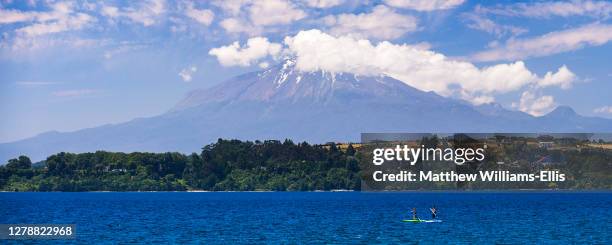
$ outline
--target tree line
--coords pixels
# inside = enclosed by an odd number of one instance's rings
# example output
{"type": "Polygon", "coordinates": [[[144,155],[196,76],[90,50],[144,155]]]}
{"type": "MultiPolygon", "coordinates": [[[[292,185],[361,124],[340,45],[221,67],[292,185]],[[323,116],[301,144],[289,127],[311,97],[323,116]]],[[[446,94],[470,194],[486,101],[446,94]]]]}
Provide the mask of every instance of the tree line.
{"type": "MultiPolygon", "coordinates": [[[[280,141],[246,141],[220,139],[216,142],[205,146],[200,153],[184,154],[175,152],[157,153],[134,152],[130,153],[98,151],[91,153],[69,153],[63,152],[49,156],[43,161],[34,164],[26,155],[10,160],[0,168],[0,190],[5,191],[178,191],[195,190],[218,191],[306,191],[344,189],[349,190],[360,190],[362,186],[373,186],[368,180],[376,166],[372,165],[370,149],[376,145],[334,144],[312,145],[305,142],[297,144],[290,140],[280,141]]],[[[505,170],[521,173],[533,173],[543,170],[560,170],[568,176],[568,181],[558,182],[480,183],[418,183],[407,189],[612,189],[612,151],[604,148],[591,147],[583,142],[560,143],[558,149],[547,149],[522,139],[515,139],[508,142],[489,145],[486,161],[470,163],[459,166],[453,163],[419,163],[414,166],[398,166],[396,170],[452,170],[458,172],[475,172],[479,170],[505,170]]],[[[439,138],[422,138],[417,144],[433,148],[441,144],[439,138]]],[[[454,141],[453,146],[469,146],[472,141],[454,141]]],[[[385,188],[393,186],[384,182],[385,188]]]]}
{"type": "Polygon", "coordinates": [[[336,144],[312,145],[305,142],[296,144],[290,140],[280,141],[247,141],[219,139],[216,143],[205,146],[199,154],[195,153],[188,155],[175,152],[157,153],[147,153],[139,152],[129,153],[98,151],[93,153],[82,153],[78,154],[62,152],[51,156],[39,163],[33,164],[26,155],[8,161],[4,166],[0,166],[0,189],[7,191],[174,191],[197,190],[222,191],[251,191],[262,190],[285,191],[301,191],[347,189],[354,190],[359,189],[359,163],[353,145],[341,150],[336,144]]]}

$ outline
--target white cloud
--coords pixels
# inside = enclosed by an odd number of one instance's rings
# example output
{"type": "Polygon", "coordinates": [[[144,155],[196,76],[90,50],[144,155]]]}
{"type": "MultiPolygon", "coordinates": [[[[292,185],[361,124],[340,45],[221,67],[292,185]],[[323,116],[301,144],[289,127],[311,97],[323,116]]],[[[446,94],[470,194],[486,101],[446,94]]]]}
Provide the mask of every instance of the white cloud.
{"type": "Polygon", "coordinates": [[[135,10],[129,10],[126,14],[127,17],[136,22],[140,22],[145,26],[149,26],[155,24],[158,16],[165,11],[165,0],[150,0],[142,5],[139,9],[135,10]]]}
{"type": "Polygon", "coordinates": [[[48,5],[48,11],[31,11],[9,10],[0,9],[0,24],[8,24],[21,23],[11,32],[4,32],[0,47],[12,49],[12,51],[33,50],[41,48],[45,48],[56,45],[63,45],[68,44],[74,47],[77,47],[91,44],[90,40],[65,35],[60,38],[51,34],[63,33],[80,30],[90,26],[97,21],[93,16],[77,11],[73,3],[69,2],[55,2],[48,5]]]}
{"type": "Polygon", "coordinates": [[[609,18],[612,13],[612,2],[606,1],[583,1],[576,0],[572,1],[549,1],[525,3],[518,3],[507,5],[500,5],[493,7],[478,7],[476,12],[494,14],[498,15],[527,17],[540,18],[549,18],[555,16],[565,17],[576,16],[589,16],[595,18],[609,18]]]}
{"type": "Polygon", "coordinates": [[[399,37],[406,33],[414,31],[417,29],[417,19],[411,16],[398,14],[391,9],[383,5],[379,5],[373,9],[371,13],[353,14],[342,14],[334,16],[328,16],[324,19],[326,24],[331,27],[330,32],[336,35],[352,35],[356,37],[380,39],[394,39],[399,37]]]}
{"type": "Polygon", "coordinates": [[[165,12],[165,0],[147,0],[149,1],[138,2],[139,6],[136,8],[132,7],[128,7],[120,9],[116,7],[112,6],[102,6],[102,15],[108,17],[112,19],[121,18],[121,17],[126,18],[134,22],[142,24],[144,26],[150,26],[158,22],[159,16],[165,12]]]}
{"type": "Polygon", "coordinates": [[[509,25],[505,25],[499,24],[488,18],[484,16],[471,13],[462,15],[467,23],[467,25],[469,28],[486,32],[494,35],[498,37],[498,38],[507,35],[516,36],[521,34],[527,32],[527,30],[523,28],[518,27],[509,25]]]}
{"type": "Polygon", "coordinates": [[[528,91],[524,91],[521,96],[518,107],[519,110],[525,112],[534,116],[540,116],[550,112],[555,108],[556,104],[552,96],[542,96],[538,97],[535,93],[528,91]]]}
{"type": "Polygon", "coordinates": [[[227,18],[223,20],[220,22],[220,26],[230,33],[246,33],[252,36],[260,34],[262,32],[262,28],[255,26],[248,22],[239,18],[235,18],[231,17],[233,18],[227,18]]]}
{"type": "Polygon", "coordinates": [[[185,13],[187,16],[202,24],[206,26],[209,26],[212,22],[214,18],[214,12],[208,9],[198,9],[194,8],[193,4],[188,4],[185,13]]]}
{"type": "Polygon", "coordinates": [[[38,12],[26,12],[17,10],[13,10],[5,9],[0,8],[0,24],[6,24],[22,22],[30,21],[34,20],[38,16],[38,12]]]}
{"type": "Polygon", "coordinates": [[[102,9],[102,15],[105,16],[112,18],[115,18],[120,16],[120,13],[118,8],[113,6],[103,6],[102,9]]]}
{"type": "Polygon", "coordinates": [[[564,89],[569,89],[572,85],[572,84],[576,79],[576,75],[572,72],[564,65],[560,67],[556,73],[547,72],[543,78],[538,81],[537,86],[539,87],[558,86],[564,89]]]}
{"type": "Polygon", "coordinates": [[[98,92],[97,90],[89,89],[77,89],[75,90],[65,90],[53,92],[52,95],[53,95],[57,97],[82,97],[80,96],[90,95],[94,94],[98,92]]]}
{"type": "MultiPolygon", "coordinates": [[[[495,100],[493,96],[489,96],[483,95],[484,96],[469,97],[471,98],[470,102],[475,105],[479,105],[484,104],[493,103],[495,100]]],[[[467,95],[468,97],[471,95],[467,95]]]]}
{"type": "Polygon", "coordinates": [[[269,67],[269,63],[267,62],[261,62],[258,66],[263,69],[265,69],[269,67]]]}
{"type": "Polygon", "coordinates": [[[612,106],[604,106],[594,109],[595,114],[596,113],[605,114],[612,114],[612,106]]]}
{"type": "Polygon", "coordinates": [[[229,17],[221,21],[220,25],[229,33],[246,33],[252,36],[257,35],[266,30],[265,27],[291,24],[293,22],[305,18],[308,14],[290,1],[286,0],[268,0],[264,1],[242,0],[240,1],[217,1],[212,4],[222,8],[229,17]]]}
{"type": "Polygon", "coordinates": [[[532,57],[537,57],[546,56],[569,51],[576,50],[588,45],[593,46],[597,46],[602,45],[612,40],[612,25],[602,24],[591,24],[576,28],[553,32],[535,38],[517,39],[510,39],[503,44],[478,53],[472,56],[472,60],[481,61],[512,60],[517,60],[532,57]]]}
{"type": "Polygon", "coordinates": [[[328,8],[340,5],[341,4],[345,1],[343,0],[302,0],[307,6],[315,8],[328,8]]]}
{"type": "Polygon", "coordinates": [[[185,82],[190,82],[192,79],[192,75],[197,71],[197,67],[195,66],[190,66],[190,67],[182,69],[178,74],[181,79],[185,82]]]}
{"type": "Polygon", "coordinates": [[[64,19],[70,15],[73,11],[73,4],[69,2],[58,2],[50,4],[50,11],[24,11],[16,10],[0,9],[0,24],[6,24],[24,22],[28,22],[32,21],[39,22],[55,21],[64,19]]]}
{"type": "Polygon", "coordinates": [[[23,22],[33,22],[15,30],[15,32],[23,37],[33,37],[47,34],[63,32],[71,30],[78,30],[95,21],[95,18],[89,15],[82,13],[75,13],[72,3],[62,2],[58,2],[50,5],[50,11],[25,11],[0,9],[0,24],[7,24],[23,22]]]}
{"type": "Polygon", "coordinates": [[[444,10],[454,8],[462,4],[466,0],[385,0],[385,3],[393,7],[411,9],[419,11],[425,11],[444,10]]]}
{"type": "MultiPolygon", "coordinates": [[[[374,45],[370,41],[345,36],[335,37],[317,30],[300,31],[295,37],[286,37],[285,42],[288,51],[296,56],[296,65],[299,70],[307,71],[324,70],[337,73],[346,72],[362,75],[368,75],[387,74],[423,91],[433,91],[444,96],[456,96],[477,103],[484,103],[491,102],[491,95],[519,90],[527,86],[534,86],[542,79],[527,69],[524,63],[520,61],[507,64],[501,64],[480,68],[468,62],[452,60],[441,54],[428,50],[424,50],[412,45],[399,45],[384,41],[374,45]]],[[[544,84],[549,85],[549,80],[553,78],[565,77],[565,69],[560,69],[561,73],[551,74],[544,84]]]]}
{"type": "Polygon", "coordinates": [[[298,8],[290,2],[285,0],[268,0],[264,1],[254,1],[249,9],[250,18],[253,24],[263,26],[275,25],[280,24],[288,24],[296,20],[299,20],[306,17],[306,13],[298,8]]]}
{"type": "Polygon", "coordinates": [[[240,14],[242,10],[242,8],[252,2],[252,0],[234,0],[230,1],[224,0],[217,0],[212,2],[212,4],[222,9],[223,11],[232,16],[236,16],[240,14]]]}
{"type": "Polygon", "coordinates": [[[31,37],[74,30],[78,30],[95,21],[94,18],[86,14],[78,13],[78,14],[67,16],[58,20],[49,22],[37,23],[20,28],[16,30],[16,33],[26,36],[31,37]]]}
{"type": "Polygon", "coordinates": [[[250,38],[245,46],[241,47],[239,43],[234,41],[231,45],[210,49],[209,54],[217,57],[218,61],[224,66],[249,66],[268,56],[277,57],[280,53],[282,48],[281,44],[269,42],[267,38],[261,37],[253,37],[255,38],[250,38]]]}

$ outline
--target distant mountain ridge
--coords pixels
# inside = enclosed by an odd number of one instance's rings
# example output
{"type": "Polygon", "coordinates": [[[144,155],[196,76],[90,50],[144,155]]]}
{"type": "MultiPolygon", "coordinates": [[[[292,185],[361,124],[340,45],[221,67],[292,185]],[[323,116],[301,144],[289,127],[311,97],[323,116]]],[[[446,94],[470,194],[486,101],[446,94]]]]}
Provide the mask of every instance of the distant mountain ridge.
{"type": "Polygon", "coordinates": [[[24,153],[37,161],[60,151],[81,152],[101,150],[130,152],[135,151],[163,152],[167,151],[194,152],[219,138],[236,138],[245,140],[286,139],[322,143],[330,141],[358,141],[361,132],[612,132],[612,120],[577,115],[570,107],[560,107],[543,117],[534,117],[522,112],[507,110],[496,104],[474,106],[464,101],[440,96],[432,92],[423,92],[395,79],[385,76],[359,76],[347,73],[337,74],[323,71],[311,72],[298,72],[293,60],[287,60],[282,64],[261,71],[244,74],[210,88],[192,91],[171,110],[159,116],[135,119],[128,122],[63,133],[51,132],[15,142],[0,144],[0,163],[24,153]]]}

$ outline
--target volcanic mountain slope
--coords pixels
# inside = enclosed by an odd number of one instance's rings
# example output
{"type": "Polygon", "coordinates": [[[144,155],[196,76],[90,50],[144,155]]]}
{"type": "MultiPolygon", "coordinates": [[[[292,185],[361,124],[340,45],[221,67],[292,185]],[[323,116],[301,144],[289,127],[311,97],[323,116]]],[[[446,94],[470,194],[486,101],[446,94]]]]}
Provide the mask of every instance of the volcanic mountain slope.
{"type": "Polygon", "coordinates": [[[131,152],[136,151],[150,151],[154,152],[171,151],[194,152],[219,138],[258,139],[289,139],[314,143],[333,141],[358,141],[361,132],[592,132],[612,132],[612,120],[578,116],[571,108],[561,107],[545,116],[536,117],[520,112],[506,110],[496,105],[487,105],[475,107],[464,101],[442,97],[432,92],[423,92],[392,78],[384,76],[358,76],[351,74],[336,74],[324,71],[312,72],[301,72],[297,70],[292,60],[286,60],[283,64],[261,71],[238,76],[214,87],[191,92],[170,111],[159,116],[137,119],[124,123],[104,126],[65,133],[51,132],[15,142],[0,144],[0,161],[23,154],[38,160],[60,151],[79,152],[102,150],[131,152]]]}

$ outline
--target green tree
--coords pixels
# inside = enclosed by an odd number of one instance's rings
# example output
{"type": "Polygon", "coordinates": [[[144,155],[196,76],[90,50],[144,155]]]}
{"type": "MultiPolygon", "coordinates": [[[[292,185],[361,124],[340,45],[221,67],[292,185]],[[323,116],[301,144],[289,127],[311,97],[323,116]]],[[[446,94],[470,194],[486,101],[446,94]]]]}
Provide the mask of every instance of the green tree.
{"type": "Polygon", "coordinates": [[[15,169],[13,170],[20,169],[29,169],[32,167],[32,163],[30,159],[26,156],[24,156],[22,155],[17,158],[13,159],[10,159],[6,165],[6,168],[11,169],[15,169]]]}

